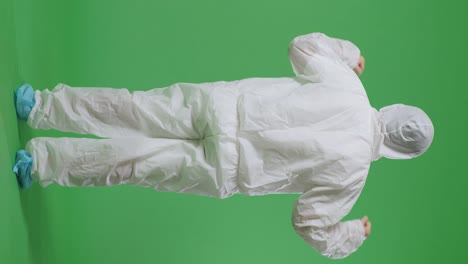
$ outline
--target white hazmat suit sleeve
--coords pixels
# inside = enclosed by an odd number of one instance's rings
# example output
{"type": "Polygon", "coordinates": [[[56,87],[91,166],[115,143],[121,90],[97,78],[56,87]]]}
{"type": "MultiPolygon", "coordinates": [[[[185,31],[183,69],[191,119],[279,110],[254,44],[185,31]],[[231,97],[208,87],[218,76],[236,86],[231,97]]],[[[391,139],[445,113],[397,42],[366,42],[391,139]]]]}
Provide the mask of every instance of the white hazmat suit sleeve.
{"type": "Polygon", "coordinates": [[[356,65],[360,56],[360,51],[358,47],[349,41],[330,37],[322,33],[311,33],[294,38],[289,45],[289,57],[294,71],[297,76],[306,75],[304,76],[322,75],[330,70],[335,72],[336,68],[336,62],[341,63],[353,69],[356,65]]]}
{"type": "Polygon", "coordinates": [[[323,255],[329,258],[337,259],[346,257],[358,249],[362,244],[365,239],[365,233],[364,228],[360,220],[352,220],[340,222],[343,217],[347,215],[357,199],[361,191],[364,181],[359,180],[346,186],[334,186],[330,185],[316,186],[309,191],[300,196],[295,203],[292,220],[295,231],[310,245],[323,255]]]}

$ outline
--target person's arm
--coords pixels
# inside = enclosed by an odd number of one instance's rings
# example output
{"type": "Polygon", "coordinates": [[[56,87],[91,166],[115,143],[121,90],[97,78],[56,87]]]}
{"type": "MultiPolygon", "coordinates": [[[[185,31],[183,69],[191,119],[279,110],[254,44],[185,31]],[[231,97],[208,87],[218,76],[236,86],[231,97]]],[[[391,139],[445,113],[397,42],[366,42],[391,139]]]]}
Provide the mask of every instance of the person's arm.
{"type": "Polygon", "coordinates": [[[350,41],[330,37],[322,33],[311,33],[294,38],[289,45],[289,56],[294,72],[298,75],[313,75],[319,73],[324,70],[324,67],[330,67],[331,64],[341,63],[347,66],[351,69],[355,69],[361,57],[359,48],[350,41]]]}
{"type": "Polygon", "coordinates": [[[296,232],[310,245],[323,255],[329,258],[342,258],[346,257],[358,249],[362,244],[370,230],[370,224],[366,218],[340,222],[343,217],[348,214],[358,197],[364,183],[360,181],[361,182],[353,183],[348,187],[326,186],[317,186],[302,195],[296,200],[293,215],[293,226],[296,232]]]}

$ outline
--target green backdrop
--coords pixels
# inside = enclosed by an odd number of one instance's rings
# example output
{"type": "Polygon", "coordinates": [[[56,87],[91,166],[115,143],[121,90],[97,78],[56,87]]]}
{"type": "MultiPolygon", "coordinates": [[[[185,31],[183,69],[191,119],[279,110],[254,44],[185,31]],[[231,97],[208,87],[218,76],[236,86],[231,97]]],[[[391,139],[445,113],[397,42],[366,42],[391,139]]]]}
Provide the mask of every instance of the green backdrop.
{"type": "Polygon", "coordinates": [[[347,219],[369,215],[373,225],[372,234],[358,252],[338,263],[466,263],[468,231],[465,218],[468,207],[466,160],[467,102],[467,47],[467,1],[392,0],[333,1],[319,0],[257,1],[249,0],[224,1],[98,0],[0,0],[0,147],[0,263],[44,263],[48,264],[99,263],[329,263],[334,262],[319,255],[297,236],[291,226],[292,203],[299,195],[274,195],[259,197],[235,196],[225,200],[189,195],[156,192],[146,188],[127,186],[92,188],[41,187],[37,185],[26,191],[19,191],[13,174],[14,152],[23,147],[30,138],[40,136],[78,136],[54,131],[36,131],[17,121],[12,100],[14,88],[27,81],[37,89],[53,88],[59,82],[74,86],[126,87],[132,90],[145,90],[156,87],[164,87],[176,82],[204,82],[252,77],[281,77],[293,75],[287,56],[288,43],[294,36],[317,31],[352,41],[359,46],[368,63],[362,78],[372,104],[376,109],[395,102],[419,106],[431,116],[435,126],[435,139],[429,152],[414,160],[381,160],[373,164],[364,191],[347,219]]]}

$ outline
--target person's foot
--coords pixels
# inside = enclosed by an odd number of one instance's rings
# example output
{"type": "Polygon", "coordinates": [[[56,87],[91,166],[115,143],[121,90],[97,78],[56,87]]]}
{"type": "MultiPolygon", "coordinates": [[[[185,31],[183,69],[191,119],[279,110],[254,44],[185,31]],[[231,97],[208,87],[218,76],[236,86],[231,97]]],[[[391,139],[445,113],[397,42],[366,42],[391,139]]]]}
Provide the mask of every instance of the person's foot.
{"type": "Polygon", "coordinates": [[[18,116],[20,120],[27,121],[29,115],[35,103],[34,91],[30,84],[23,84],[22,86],[16,89],[14,98],[15,102],[16,111],[18,116]]]}
{"type": "Polygon", "coordinates": [[[32,184],[31,169],[33,160],[31,156],[27,151],[23,150],[20,150],[16,152],[16,163],[14,167],[13,166],[13,171],[16,175],[17,176],[17,180],[21,188],[24,189],[30,188],[32,184]]]}

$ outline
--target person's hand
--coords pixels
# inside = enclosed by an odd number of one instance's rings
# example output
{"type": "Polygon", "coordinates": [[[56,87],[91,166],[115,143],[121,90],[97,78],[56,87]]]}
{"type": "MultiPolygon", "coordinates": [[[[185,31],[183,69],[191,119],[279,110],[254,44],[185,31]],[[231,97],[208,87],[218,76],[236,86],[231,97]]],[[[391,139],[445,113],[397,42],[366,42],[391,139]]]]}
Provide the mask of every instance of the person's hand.
{"type": "Polygon", "coordinates": [[[365,236],[368,237],[370,235],[371,231],[371,222],[369,221],[367,216],[363,216],[365,217],[361,218],[361,221],[363,225],[365,232],[365,236]]]}
{"type": "Polygon", "coordinates": [[[361,75],[365,68],[365,58],[362,56],[360,56],[358,60],[358,61],[357,65],[353,68],[354,71],[358,76],[361,75]]]}

